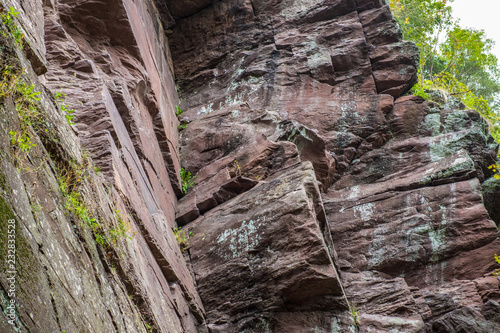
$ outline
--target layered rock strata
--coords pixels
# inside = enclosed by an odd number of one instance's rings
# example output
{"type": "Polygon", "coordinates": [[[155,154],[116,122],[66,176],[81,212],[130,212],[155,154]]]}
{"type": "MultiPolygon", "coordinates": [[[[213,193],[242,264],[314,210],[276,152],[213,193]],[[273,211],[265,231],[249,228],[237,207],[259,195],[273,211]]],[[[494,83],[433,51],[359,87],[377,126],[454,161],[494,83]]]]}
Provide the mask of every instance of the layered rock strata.
{"type": "MultiPolygon", "coordinates": [[[[23,30],[27,42],[22,51],[16,48],[8,30],[2,41],[2,60],[10,59],[26,69],[26,74],[18,73],[19,82],[33,83],[40,99],[35,108],[46,127],[45,132],[37,129],[30,135],[35,148],[20,156],[8,132],[19,131],[19,107],[14,105],[18,91],[2,98],[2,223],[6,228],[7,216],[18,222],[19,247],[15,322],[12,326],[4,315],[1,332],[186,332],[205,331],[203,306],[191,274],[173,233],[177,196],[181,194],[180,184],[175,106],[178,102],[172,74],[167,42],[155,6],[148,1],[45,1],[2,1],[5,10],[12,5],[19,13],[14,20],[23,30]],[[81,184],[65,189],[75,167],[82,171],[81,184]],[[63,114],[73,109],[76,117],[71,126],[63,114]],[[94,219],[80,220],[87,213],[94,219]],[[69,193],[73,188],[79,191],[80,195],[69,193]],[[6,53],[7,44],[14,51],[6,53]]],[[[4,270],[2,277],[2,307],[5,315],[12,296],[8,296],[9,284],[4,270]]],[[[4,238],[2,254],[7,251],[4,238]]]]}
{"type": "Polygon", "coordinates": [[[15,135],[25,127],[19,105],[19,87],[0,97],[1,124],[0,213],[2,256],[8,252],[6,221],[16,220],[17,257],[16,296],[8,296],[11,285],[4,256],[0,282],[1,332],[20,332],[486,332],[500,331],[500,290],[493,255],[500,252],[497,232],[499,187],[488,167],[494,160],[498,148],[488,132],[488,126],[476,112],[438,105],[414,96],[403,96],[415,81],[418,51],[413,43],[404,42],[384,0],[192,0],[181,3],[169,0],[45,1],[0,0],[3,7],[13,6],[19,13],[15,21],[22,27],[27,45],[20,51],[9,34],[0,36],[2,70],[8,65],[21,83],[32,84],[40,99],[34,105],[43,122],[29,130],[31,148],[20,148],[15,135]],[[195,186],[182,193],[181,166],[196,175],[195,186]],[[83,205],[95,220],[87,219],[75,208],[71,190],[78,190],[83,205]],[[14,325],[9,324],[8,304],[15,299],[14,325]],[[67,123],[68,109],[74,109],[74,124],[67,123]],[[187,236],[171,230],[181,225],[187,236]],[[183,112],[177,119],[177,104],[183,112]]]}
{"type": "Polygon", "coordinates": [[[476,112],[443,107],[413,96],[402,96],[414,82],[418,56],[414,44],[404,42],[387,6],[381,1],[226,1],[193,4],[181,13],[171,4],[171,12],[176,21],[170,40],[175,72],[184,99],[182,119],[189,125],[181,134],[180,146],[181,164],[188,170],[198,174],[197,185],[179,201],[177,221],[195,234],[189,250],[200,294],[206,309],[209,329],[215,332],[249,331],[292,332],[319,331],[404,332],[492,332],[498,330],[499,282],[492,274],[495,266],[493,255],[499,251],[498,231],[482,201],[481,184],[492,175],[487,167],[493,162],[498,148],[488,132],[487,125],[476,112]],[[318,276],[318,260],[325,265],[318,276]],[[293,263],[288,263],[290,250],[294,255],[293,263]],[[304,176],[312,181],[304,188],[304,176]]]}

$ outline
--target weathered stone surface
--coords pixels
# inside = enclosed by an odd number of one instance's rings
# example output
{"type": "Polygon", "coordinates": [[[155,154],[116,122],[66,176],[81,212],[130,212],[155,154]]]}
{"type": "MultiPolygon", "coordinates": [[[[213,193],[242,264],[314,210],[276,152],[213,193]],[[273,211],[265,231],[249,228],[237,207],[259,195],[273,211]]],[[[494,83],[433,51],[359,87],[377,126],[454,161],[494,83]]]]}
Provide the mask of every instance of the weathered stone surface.
{"type": "Polygon", "coordinates": [[[499,330],[500,326],[495,320],[487,320],[477,309],[466,307],[448,313],[431,324],[433,325],[428,325],[428,331],[441,333],[456,332],[473,332],[480,333],[495,332],[499,330]]]}
{"type": "MultiPolygon", "coordinates": [[[[143,332],[151,329],[161,332],[498,332],[500,289],[492,254],[500,252],[498,236],[498,185],[488,167],[493,162],[498,148],[479,115],[442,95],[443,107],[414,96],[402,96],[415,81],[418,58],[415,45],[401,40],[401,34],[384,0],[193,0],[181,2],[156,0],[66,1],[6,1],[21,11],[19,19],[30,43],[25,55],[8,46],[0,56],[18,59],[18,68],[27,67],[27,77],[43,95],[38,107],[51,131],[32,134],[35,147],[25,158],[12,143],[10,131],[21,127],[11,94],[1,100],[0,238],[4,244],[5,219],[17,219],[20,254],[16,316],[16,331],[47,332],[143,332]],[[96,234],[69,211],[56,177],[61,167],[86,161],[89,168],[80,189],[100,228],[109,233],[123,223],[130,227],[131,239],[121,238],[108,247],[96,244],[96,234]],[[180,166],[197,175],[195,186],[182,194],[180,166]],[[63,103],[75,109],[76,124],[70,127],[57,104],[63,103]],[[184,254],[178,247],[181,235],[171,229],[180,225],[189,236],[184,254]],[[79,142],[102,170],[102,177],[96,175],[79,142]],[[176,118],[176,105],[180,104],[176,90],[181,91],[183,114],[176,118]],[[67,94],[64,102],[52,98],[57,91],[67,94]],[[179,120],[188,126],[177,137],[179,120]]],[[[0,275],[0,306],[4,320],[9,283],[3,269],[0,275]]],[[[13,326],[1,323],[0,331],[14,331],[13,326]]]]}
{"type": "MultiPolygon", "coordinates": [[[[192,279],[171,230],[175,223],[176,195],[181,195],[177,146],[175,106],[178,102],[168,57],[168,45],[157,17],[151,15],[153,9],[150,2],[116,1],[110,4],[88,1],[73,1],[46,9],[46,35],[49,65],[49,71],[46,77],[48,86],[55,91],[60,89],[66,93],[68,103],[76,109],[77,131],[85,146],[94,154],[98,164],[123,198],[127,212],[131,214],[148,247],[140,252],[150,251],[158,264],[166,286],[173,284],[180,286],[176,293],[181,299],[176,302],[179,306],[187,301],[191,313],[185,317],[185,330],[194,323],[203,321],[203,308],[192,279]]],[[[154,312],[163,307],[161,299],[148,296],[153,315],[159,326],[170,327],[164,316],[154,312]]],[[[170,296],[170,311],[175,308],[173,296],[170,296]]]]}
{"type": "MultiPolygon", "coordinates": [[[[462,326],[467,331],[487,332],[496,330],[495,324],[481,315],[480,310],[489,299],[496,299],[500,281],[486,277],[495,267],[491,259],[499,249],[498,233],[483,204],[479,181],[488,176],[487,166],[496,152],[496,146],[489,136],[484,123],[475,112],[442,110],[415,97],[404,97],[396,101],[394,109],[386,116],[394,138],[380,147],[361,154],[334,187],[338,189],[324,195],[325,206],[339,258],[348,262],[343,265],[348,274],[366,274],[373,271],[382,272],[393,278],[400,276],[411,286],[410,300],[414,300],[415,307],[399,307],[423,319],[429,332],[459,332],[462,326]]],[[[375,317],[374,309],[365,308],[370,320],[364,321],[360,313],[361,329],[376,328],[383,331],[396,326],[396,322],[375,317]]],[[[349,286],[345,288],[349,299],[358,299],[367,293],[349,286]]],[[[422,326],[412,322],[416,326],[404,326],[401,330],[411,332],[423,330],[422,326]]],[[[390,297],[391,293],[375,289],[377,300],[390,297]]],[[[386,300],[388,304],[397,306],[397,302],[386,300]]]]}
{"type": "MultiPolygon", "coordinates": [[[[258,174],[259,179],[250,172],[246,176],[261,183],[218,206],[214,197],[221,186],[234,177],[235,164],[248,173],[248,160],[261,161],[252,155],[268,145],[290,140],[297,148],[297,159],[312,163],[323,196],[326,218],[335,247],[332,257],[340,272],[347,299],[358,308],[358,329],[363,332],[423,332],[443,324],[458,333],[462,317],[469,315],[470,327],[495,327],[481,312],[486,303],[496,298],[498,285],[490,276],[494,267],[493,254],[499,251],[498,232],[488,213],[495,217],[496,187],[480,185],[492,175],[488,167],[494,161],[497,147],[487,130],[487,125],[476,112],[455,109],[449,102],[444,108],[415,96],[399,97],[415,83],[418,53],[413,43],[401,41],[401,34],[384,2],[376,1],[245,1],[228,0],[213,3],[204,9],[196,5],[188,6],[193,15],[178,20],[170,39],[176,75],[184,99],[182,107],[187,110],[183,116],[190,125],[181,134],[181,163],[194,173],[198,171],[199,183],[180,201],[178,219],[197,232],[222,228],[217,220],[227,221],[225,209],[250,197],[262,186],[279,175],[258,174]],[[445,294],[444,290],[454,290],[456,295],[437,312],[433,297],[445,294]],[[208,201],[203,198],[211,198],[210,210],[199,209],[208,201]],[[481,188],[485,194],[487,210],[482,200],[481,188]]],[[[213,259],[215,249],[196,240],[192,249],[195,275],[204,283],[198,285],[211,322],[239,322],[242,311],[228,315],[232,307],[227,298],[241,299],[242,290],[254,293],[254,283],[228,290],[226,299],[215,296],[218,286],[205,281],[214,281],[232,261],[229,257],[213,259]]],[[[310,321],[290,323],[290,331],[307,331],[314,321],[319,330],[327,331],[331,326],[320,325],[319,316],[310,321]]],[[[264,233],[259,241],[274,240],[274,235],[264,233]]],[[[242,273],[238,278],[247,281],[248,273],[242,273]]],[[[238,268],[227,268],[234,277],[238,268]]],[[[349,326],[342,326],[338,331],[347,331],[349,326]]],[[[251,262],[253,252],[245,257],[251,262]]]]}
{"type": "Polygon", "coordinates": [[[339,99],[349,92],[376,92],[378,83],[382,90],[391,90],[396,94],[409,88],[415,76],[416,49],[407,46],[408,53],[403,61],[390,53],[400,54],[402,44],[398,43],[400,35],[386,7],[377,2],[372,2],[372,8],[358,15],[355,1],[311,1],[307,2],[279,1],[249,3],[237,0],[217,2],[196,14],[179,21],[171,40],[175,70],[184,94],[189,97],[184,108],[200,110],[212,110],[237,103],[248,102],[251,107],[268,107],[285,113],[291,106],[312,112],[329,106],[323,104],[326,99],[339,99]],[[394,36],[385,38],[371,38],[366,34],[381,28],[380,23],[393,26],[394,36]],[[369,53],[382,54],[376,62],[378,67],[372,69],[369,53]],[[375,69],[380,80],[374,78],[375,69]]]}
{"type": "Polygon", "coordinates": [[[37,75],[41,75],[47,72],[45,55],[46,49],[43,38],[44,30],[44,22],[42,2],[38,1],[4,0],[6,10],[7,9],[12,6],[15,11],[19,13],[14,20],[22,30],[23,32],[25,43],[23,50],[33,69],[37,75]]]}
{"type": "Polygon", "coordinates": [[[499,226],[500,224],[500,208],[498,204],[498,198],[500,195],[500,180],[492,177],[484,182],[482,185],[482,191],[484,204],[492,220],[499,226]]]}
{"type": "MultiPolygon", "coordinates": [[[[42,98],[37,107],[45,124],[53,133],[35,133],[33,139],[37,148],[28,154],[24,166],[19,164],[19,153],[11,145],[9,131],[18,131],[19,120],[10,95],[0,101],[3,117],[1,137],[2,147],[2,180],[3,197],[18,223],[18,238],[27,242],[19,261],[23,267],[23,277],[19,277],[15,326],[18,330],[34,332],[86,331],[105,332],[143,332],[152,329],[163,332],[204,332],[204,309],[189,271],[171,228],[175,225],[176,194],[181,194],[180,186],[175,107],[178,101],[172,74],[167,42],[154,8],[149,1],[113,1],[105,3],[94,1],[44,2],[43,9],[40,1],[28,1],[23,7],[37,9],[28,13],[33,19],[20,15],[23,26],[30,27],[35,40],[32,44],[39,52],[46,50],[48,73],[38,79],[34,72],[40,73],[31,59],[31,64],[18,53],[19,60],[27,69],[26,80],[33,83],[42,98]],[[81,221],[68,210],[68,194],[62,194],[58,183],[73,163],[82,164],[89,154],[83,153],[79,140],[92,154],[105,177],[97,177],[90,161],[83,166],[87,179],[78,187],[91,214],[96,220],[92,227],[81,221]],[[58,104],[75,110],[76,126],[70,126],[58,104]],[[52,94],[65,93],[64,101],[56,100],[52,94]],[[102,246],[104,234],[109,240],[102,246]]],[[[3,269],[0,281],[4,292],[8,286],[3,269]]],[[[2,310],[10,299],[3,293],[2,310]]]]}
{"type": "Polygon", "coordinates": [[[170,12],[174,17],[179,18],[186,17],[194,14],[214,2],[214,0],[190,0],[181,2],[170,0],[164,0],[170,12]]]}
{"type": "Polygon", "coordinates": [[[320,195],[311,164],[299,164],[274,175],[247,192],[217,207],[188,225],[189,231],[195,235],[190,241],[189,253],[201,297],[207,309],[208,327],[215,332],[226,332],[250,330],[264,324],[273,326],[274,315],[281,312],[299,312],[298,317],[307,317],[307,312],[332,311],[331,317],[349,308],[328,247],[322,234],[329,231],[325,224],[320,195]]]}

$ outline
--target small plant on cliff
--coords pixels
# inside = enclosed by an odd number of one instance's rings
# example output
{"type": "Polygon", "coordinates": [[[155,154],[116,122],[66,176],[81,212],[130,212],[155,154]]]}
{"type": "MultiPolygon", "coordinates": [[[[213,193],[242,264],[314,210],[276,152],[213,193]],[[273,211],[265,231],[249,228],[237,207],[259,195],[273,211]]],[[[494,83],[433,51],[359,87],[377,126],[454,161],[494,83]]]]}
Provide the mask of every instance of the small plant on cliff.
{"type": "Polygon", "coordinates": [[[148,333],[152,333],[153,332],[153,328],[150,324],[146,322],[145,325],[146,328],[148,333]]]}
{"type": "Polygon", "coordinates": [[[177,242],[178,243],[180,248],[183,253],[185,252],[189,245],[189,238],[193,236],[194,235],[191,231],[188,235],[181,227],[176,227],[172,229],[177,242]]]}
{"type": "Polygon", "coordinates": [[[76,118],[74,114],[75,110],[70,108],[69,109],[69,104],[65,104],[64,102],[66,98],[66,94],[62,92],[58,92],[54,94],[54,96],[59,103],[58,104],[60,109],[63,113],[69,125],[75,125],[75,121],[74,123],[75,118],[76,118]]]}
{"type": "Polygon", "coordinates": [[[182,192],[185,194],[187,193],[188,189],[192,187],[196,184],[195,180],[197,177],[197,175],[194,176],[194,177],[190,174],[192,173],[188,171],[183,168],[181,168],[180,175],[182,188],[182,192]]]}
{"type": "MultiPolygon", "coordinates": [[[[180,123],[178,126],[178,128],[179,132],[187,128],[188,121],[185,119],[179,119],[180,123]]],[[[180,107],[176,105],[176,116],[179,118],[180,115],[185,112],[180,108],[180,107]]]]}
{"type": "Polygon", "coordinates": [[[234,169],[234,173],[236,177],[238,177],[242,175],[241,166],[240,166],[238,161],[236,160],[235,159],[233,163],[234,169]]]}
{"type": "Polygon", "coordinates": [[[109,240],[95,217],[88,204],[84,200],[81,193],[79,192],[81,184],[87,178],[87,171],[84,165],[78,164],[74,161],[70,161],[68,166],[60,168],[58,168],[58,179],[59,187],[63,196],[66,200],[65,207],[81,221],[83,225],[91,228],[94,234],[97,243],[98,243],[104,247],[108,247],[109,240]]]}
{"type": "Polygon", "coordinates": [[[46,126],[45,120],[40,112],[38,107],[38,103],[41,98],[41,92],[36,90],[33,84],[28,84],[22,80],[16,83],[15,100],[14,98],[15,107],[20,117],[21,123],[22,128],[32,127],[36,131],[41,130],[44,124],[46,126]]]}
{"type": "MultiPolygon", "coordinates": [[[[2,22],[7,28],[9,32],[13,38],[17,46],[21,49],[23,48],[23,44],[24,34],[20,27],[16,24],[15,19],[19,14],[14,7],[10,6],[8,10],[0,8],[0,17],[2,22]]],[[[1,35],[7,38],[7,33],[4,30],[0,31],[1,35]]]]}
{"type": "Polygon", "coordinates": [[[82,197],[78,190],[84,176],[84,167],[71,160],[68,167],[58,169],[58,181],[61,192],[67,200],[65,207],[73,213],[83,222],[88,226],[92,226],[96,221],[88,206],[84,202],[82,197]]]}
{"type": "MultiPolygon", "coordinates": [[[[500,255],[499,257],[496,253],[494,256],[496,262],[500,265],[500,255]]],[[[500,268],[498,269],[496,269],[494,273],[494,275],[499,276],[500,276],[500,268]]]]}
{"type": "Polygon", "coordinates": [[[109,230],[110,238],[113,244],[116,245],[118,240],[121,239],[128,239],[126,240],[132,239],[132,237],[130,233],[130,228],[126,220],[123,219],[120,210],[115,210],[115,216],[118,223],[117,227],[112,228],[109,230]]]}
{"type": "Polygon", "coordinates": [[[36,144],[32,143],[31,139],[27,133],[19,133],[14,131],[10,131],[11,141],[11,145],[14,146],[18,147],[23,153],[29,153],[32,148],[36,146],[36,144]]]}
{"type": "Polygon", "coordinates": [[[178,116],[182,114],[183,113],[185,112],[180,108],[180,107],[176,105],[176,116],[178,116]]]}
{"type": "Polygon", "coordinates": [[[1,7],[0,8],[0,60],[0,101],[1,103],[1,98],[9,95],[14,91],[17,83],[24,72],[22,65],[17,56],[15,50],[16,46],[22,47],[22,32],[15,23],[14,19],[18,14],[12,6],[7,10],[1,7]]]}
{"type": "Polygon", "coordinates": [[[40,99],[40,92],[36,91],[32,84],[27,84],[22,80],[15,83],[14,100],[15,108],[18,113],[20,125],[20,130],[10,131],[11,145],[14,151],[14,155],[21,165],[25,158],[36,144],[33,141],[34,133],[38,133],[44,130],[47,131],[47,124],[38,108],[38,102],[40,99]],[[24,156],[20,156],[21,152],[24,156]]]}
{"type": "Polygon", "coordinates": [[[359,312],[354,304],[350,304],[350,309],[351,315],[353,319],[355,325],[357,326],[358,324],[358,320],[359,312]]]}
{"type": "MultiPolygon", "coordinates": [[[[0,98],[4,97],[11,94],[15,88],[18,81],[19,81],[20,75],[25,71],[15,64],[11,64],[1,61],[0,66],[1,64],[0,77],[1,75],[0,86],[0,98]]],[[[4,60],[6,59],[1,59],[4,60]]]]}

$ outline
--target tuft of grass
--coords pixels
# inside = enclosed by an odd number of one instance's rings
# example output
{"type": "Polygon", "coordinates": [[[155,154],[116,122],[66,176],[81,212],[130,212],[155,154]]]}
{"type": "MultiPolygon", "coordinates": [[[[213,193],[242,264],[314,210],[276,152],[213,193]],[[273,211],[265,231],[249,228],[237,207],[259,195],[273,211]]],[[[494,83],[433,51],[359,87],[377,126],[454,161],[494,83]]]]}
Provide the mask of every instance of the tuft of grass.
{"type": "Polygon", "coordinates": [[[15,107],[19,115],[21,123],[21,128],[24,129],[28,127],[32,127],[36,131],[41,129],[46,123],[42,115],[39,110],[38,103],[41,98],[41,92],[35,90],[34,84],[28,84],[23,80],[19,80],[16,84],[14,99],[15,107]]]}
{"type": "Polygon", "coordinates": [[[358,326],[359,324],[358,320],[359,312],[354,304],[350,304],[350,309],[351,315],[353,319],[355,325],[358,326]]]}
{"type": "Polygon", "coordinates": [[[107,249],[109,242],[108,236],[107,238],[102,227],[98,222],[89,206],[84,200],[81,193],[79,191],[81,184],[87,177],[88,173],[84,165],[77,164],[75,161],[70,161],[69,166],[62,168],[58,168],[58,181],[60,190],[66,201],[65,207],[79,219],[83,225],[91,228],[94,234],[97,243],[98,243],[107,249]]]}
{"type": "Polygon", "coordinates": [[[196,183],[195,180],[197,177],[197,175],[194,176],[194,177],[190,174],[192,173],[188,171],[183,168],[181,168],[180,174],[182,190],[183,193],[186,194],[189,188],[193,187],[196,183]]]}
{"type": "Polygon", "coordinates": [[[25,158],[36,145],[33,141],[36,133],[48,132],[48,124],[39,110],[40,92],[35,90],[34,84],[28,84],[23,80],[18,80],[15,84],[15,89],[13,93],[13,99],[15,107],[19,117],[20,128],[18,129],[9,131],[10,137],[10,141],[13,152],[20,165],[22,165],[25,158]]]}
{"type": "Polygon", "coordinates": [[[115,210],[114,213],[117,223],[116,227],[107,228],[97,220],[96,216],[83,198],[80,188],[82,183],[89,180],[89,175],[94,166],[89,159],[86,164],[78,164],[72,159],[65,168],[58,168],[58,181],[61,192],[66,202],[64,206],[81,221],[83,226],[90,227],[94,235],[96,242],[106,248],[112,245],[116,246],[120,239],[130,240],[132,237],[127,220],[123,219],[120,210],[115,210]]]}
{"type": "Polygon", "coordinates": [[[191,231],[188,235],[181,227],[176,227],[172,229],[177,242],[178,243],[182,253],[184,253],[189,246],[189,238],[194,236],[194,235],[191,231]]]}
{"type": "Polygon", "coordinates": [[[4,37],[8,37],[8,33],[13,38],[16,45],[22,50],[24,45],[24,34],[21,28],[16,24],[16,19],[19,14],[14,7],[10,6],[8,10],[0,9],[0,18],[3,24],[7,27],[8,32],[2,30],[0,32],[4,37]]]}
{"type": "Polygon", "coordinates": [[[76,116],[74,115],[75,109],[70,109],[69,104],[65,104],[66,94],[62,92],[58,92],[54,94],[55,99],[59,102],[58,103],[60,109],[64,115],[69,125],[75,125],[74,119],[75,121],[76,116]]]}
{"type": "Polygon", "coordinates": [[[132,237],[130,233],[130,228],[127,221],[123,219],[120,213],[120,210],[115,210],[115,216],[118,223],[117,227],[112,228],[109,230],[110,238],[111,242],[115,245],[116,245],[119,239],[125,239],[129,240],[133,238],[132,237]]]}

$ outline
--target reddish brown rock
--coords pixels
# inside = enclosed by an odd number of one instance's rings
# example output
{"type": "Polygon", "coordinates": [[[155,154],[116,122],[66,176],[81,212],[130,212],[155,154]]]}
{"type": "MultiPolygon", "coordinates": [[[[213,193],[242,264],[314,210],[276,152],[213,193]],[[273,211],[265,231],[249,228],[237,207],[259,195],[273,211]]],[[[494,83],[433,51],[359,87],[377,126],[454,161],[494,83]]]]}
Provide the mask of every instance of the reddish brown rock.
{"type": "MultiPolygon", "coordinates": [[[[498,279],[491,274],[497,266],[492,255],[500,252],[498,236],[498,186],[489,169],[498,149],[478,113],[435,104],[414,96],[399,97],[413,85],[419,56],[414,44],[402,41],[401,34],[384,0],[235,0],[145,1],[117,0],[107,1],[23,2],[19,19],[30,43],[25,56],[9,46],[1,56],[11,56],[28,69],[29,80],[43,93],[39,107],[58,140],[48,144],[45,134],[32,137],[37,147],[26,157],[27,169],[19,165],[9,132],[20,126],[11,95],[0,101],[6,119],[1,124],[0,214],[18,219],[25,258],[20,261],[18,331],[143,331],[153,329],[162,332],[496,332],[500,318],[498,279]],[[84,162],[78,138],[93,157],[105,177],[100,179],[91,169],[82,189],[87,204],[94,210],[99,227],[110,231],[125,220],[133,237],[109,246],[96,245],[95,232],[80,223],[67,208],[55,174],[60,163],[84,162]],[[76,125],[70,127],[50,93],[65,92],[67,107],[75,109],[76,125]],[[182,194],[180,166],[197,175],[194,187],[182,194]],[[177,135],[176,105],[180,104],[176,89],[183,95],[181,122],[188,126],[177,135]],[[182,224],[188,240],[171,229],[182,224]],[[59,160],[50,163],[49,152],[59,160]],[[185,242],[184,254],[177,242],[185,242]]],[[[7,290],[6,274],[0,274],[0,285],[7,290]]]]}
{"type": "MultiPolygon", "coordinates": [[[[284,327],[280,320],[286,312],[295,311],[296,328],[304,328],[299,323],[318,324],[309,318],[309,312],[328,312],[340,322],[348,319],[348,305],[333,262],[331,244],[327,245],[324,233],[328,233],[328,228],[325,224],[320,195],[311,164],[298,164],[273,175],[247,192],[211,210],[187,226],[194,235],[190,240],[189,254],[202,300],[207,310],[208,327],[214,332],[227,332],[268,328],[272,331],[280,331],[277,327],[284,327]]],[[[327,314],[318,313],[321,318],[327,314]]]]}
{"type": "MultiPolygon", "coordinates": [[[[171,69],[167,40],[153,4],[149,1],[75,1],[62,2],[46,1],[43,5],[37,1],[24,1],[23,13],[19,16],[35,54],[48,71],[43,77],[37,78],[34,72],[41,74],[40,65],[28,54],[31,66],[25,58],[17,59],[27,70],[27,78],[42,95],[37,110],[52,133],[35,136],[37,151],[29,156],[27,170],[38,170],[26,174],[19,165],[19,172],[12,166],[17,163],[14,155],[2,160],[2,168],[9,171],[9,182],[4,188],[10,188],[19,196],[5,198],[19,221],[20,236],[29,240],[25,250],[26,258],[32,267],[31,279],[20,280],[19,288],[31,291],[19,296],[19,322],[16,329],[37,332],[75,332],[81,330],[100,332],[155,330],[165,332],[183,332],[206,331],[203,307],[190,272],[172,231],[175,221],[176,201],[181,192],[175,105],[179,104],[171,69]],[[105,178],[94,176],[96,169],[89,159],[84,167],[84,175],[94,175],[83,187],[81,196],[95,221],[85,223],[69,211],[68,194],[61,193],[58,183],[73,163],[83,163],[91,154],[105,178]],[[75,109],[75,126],[68,124],[62,105],[67,109],[75,109]],[[58,93],[65,93],[61,101],[53,98],[58,93]],[[79,139],[90,154],[82,152],[79,139]]],[[[2,151],[11,152],[9,131],[17,130],[19,120],[10,96],[0,101],[9,121],[1,131],[2,151]]],[[[0,281],[5,285],[3,272],[0,281]]]]}
{"type": "MultiPolygon", "coordinates": [[[[257,179],[261,184],[203,213],[198,206],[215,195],[235,170],[235,159],[244,172],[248,171],[247,161],[253,160],[252,166],[266,161],[252,157],[251,149],[261,156],[262,148],[285,140],[295,143],[298,159],[310,161],[322,186],[326,220],[331,229],[334,247],[332,257],[337,259],[346,295],[353,305],[357,303],[359,329],[364,332],[377,331],[424,332],[440,325],[448,332],[457,332],[465,317],[470,327],[493,327],[494,305],[489,308],[490,318],[483,314],[486,303],[496,297],[495,284],[486,278],[494,268],[493,253],[499,250],[498,233],[482,201],[480,184],[492,174],[486,167],[493,161],[497,147],[487,131],[487,127],[476,112],[444,108],[414,96],[399,97],[416,81],[417,51],[413,43],[404,42],[387,6],[379,1],[310,1],[301,6],[291,1],[250,2],[221,0],[203,9],[194,6],[195,14],[177,21],[171,40],[175,71],[184,100],[185,117],[190,123],[182,133],[181,162],[199,174],[200,181],[180,203],[178,217],[183,223],[200,215],[186,226],[200,232],[221,227],[212,221],[226,215],[223,208],[243,201],[280,172],[257,179]],[[434,298],[451,289],[456,290],[455,302],[444,303],[438,312],[434,298]],[[224,167],[230,174],[223,177],[224,167]]],[[[223,274],[221,270],[233,261],[229,258],[212,259],[210,248],[197,240],[194,246],[193,269],[202,282],[199,286],[211,322],[239,322],[240,307],[219,298],[213,281],[223,274]]],[[[318,316],[307,322],[299,319],[289,322],[289,331],[304,331],[314,326],[323,331],[330,329],[318,316]]],[[[234,290],[228,285],[228,297],[240,298],[243,289],[247,298],[256,295],[254,282],[234,290]]],[[[489,186],[487,202],[494,203],[496,190],[489,186]]],[[[259,240],[274,240],[274,234],[264,233],[259,240]]],[[[261,302],[273,302],[272,293],[261,302]]],[[[239,268],[226,268],[234,276],[239,268]]],[[[247,282],[247,272],[238,277],[247,282]]],[[[339,331],[347,331],[349,327],[342,324],[339,331]]],[[[488,208],[495,216],[493,203],[488,208]]],[[[277,333],[281,326],[272,326],[277,333]]]]}

